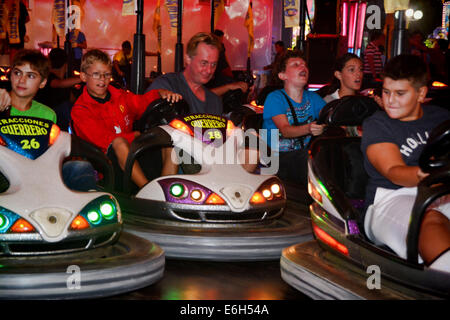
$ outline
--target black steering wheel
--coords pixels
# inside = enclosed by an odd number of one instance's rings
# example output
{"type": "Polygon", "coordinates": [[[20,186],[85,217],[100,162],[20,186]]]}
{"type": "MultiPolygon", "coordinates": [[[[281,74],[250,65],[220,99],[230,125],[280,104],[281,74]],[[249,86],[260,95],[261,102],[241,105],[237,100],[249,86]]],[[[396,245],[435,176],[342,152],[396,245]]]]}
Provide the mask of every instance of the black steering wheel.
{"type": "Polygon", "coordinates": [[[419,161],[419,165],[422,171],[425,172],[430,173],[446,166],[450,166],[450,120],[446,120],[439,125],[435,128],[434,128],[429,137],[426,145],[420,156],[419,161]]]}
{"type": "Polygon", "coordinates": [[[339,99],[331,101],[322,108],[319,115],[317,123],[320,124],[324,124],[332,126],[354,126],[361,125],[364,119],[372,115],[375,111],[379,110],[379,106],[372,98],[364,96],[346,96],[339,99]]]}
{"type": "Polygon", "coordinates": [[[189,106],[185,100],[181,100],[175,103],[168,102],[167,100],[161,98],[156,100],[152,102],[148,105],[146,110],[135,124],[135,129],[141,132],[145,132],[151,128],[161,125],[167,124],[176,117],[185,115],[189,113],[189,106]]]}

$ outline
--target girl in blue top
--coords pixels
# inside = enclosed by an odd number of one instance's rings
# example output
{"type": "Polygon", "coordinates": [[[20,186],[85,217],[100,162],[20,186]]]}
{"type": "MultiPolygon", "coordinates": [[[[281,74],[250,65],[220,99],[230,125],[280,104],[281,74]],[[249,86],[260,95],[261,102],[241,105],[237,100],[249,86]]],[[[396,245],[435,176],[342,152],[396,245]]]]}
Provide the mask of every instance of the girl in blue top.
{"type": "Polygon", "coordinates": [[[297,51],[288,51],[281,61],[278,76],[284,83],[284,88],[273,92],[268,95],[264,104],[263,123],[263,129],[268,129],[268,137],[267,141],[273,152],[279,152],[280,167],[277,175],[284,180],[288,180],[306,185],[306,173],[307,147],[311,137],[319,135],[323,132],[324,126],[315,123],[321,109],[322,109],[326,102],[317,94],[304,89],[308,81],[309,71],[301,52],[297,51]],[[278,135],[279,148],[271,144],[271,138],[274,133],[278,135]],[[278,129],[278,132],[273,129],[278,129]]]}

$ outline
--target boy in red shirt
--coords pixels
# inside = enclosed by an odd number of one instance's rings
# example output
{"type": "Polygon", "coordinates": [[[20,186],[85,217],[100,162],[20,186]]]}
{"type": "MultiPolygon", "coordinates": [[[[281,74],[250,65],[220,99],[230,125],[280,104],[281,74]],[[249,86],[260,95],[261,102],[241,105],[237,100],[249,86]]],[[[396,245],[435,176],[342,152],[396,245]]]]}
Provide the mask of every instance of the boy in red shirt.
{"type": "MultiPolygon", "coordinates": [[[[162,97],[172,102],[178,101],[183,97],[168,90],[152,90],[142,95],[138,95],[109,85],[111,78],[112,65],[109,56],[101,50],[94,49],[87,52],[82,58],[80,78],[86,85],[82,93],[73,106],[71,113],[74,129],[77,135],[83,139],[99,147],[106,153],[111,147],[117,157],[119,166],[123,170],[125,166],[130,144],[140,133],[132,128],[133,122],[141,116],[151,102],[162,97]]],[[[148,180],[137,161],[133,166],[131,179],[140,188],[146,184],[148,180]]]]}

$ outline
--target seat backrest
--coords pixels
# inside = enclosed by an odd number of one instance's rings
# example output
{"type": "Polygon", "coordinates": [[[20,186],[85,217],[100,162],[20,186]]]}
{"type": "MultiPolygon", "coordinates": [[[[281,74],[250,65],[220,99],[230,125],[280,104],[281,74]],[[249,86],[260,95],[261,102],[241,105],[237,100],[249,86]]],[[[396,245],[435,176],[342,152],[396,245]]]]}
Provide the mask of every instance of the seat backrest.
{"type": "Polygon", "coordinates": [[[316,140],[312,147],[313,160],[316,165],[315,167],[321,170],[320,174],[323,179],[330,180],[343,191],[348,198],[356,200],[364,199],[365,195],[365,190],[368,180],[368,176],[363,165],[363,155],[360,149],[360,143],[361,141],[359,137],[344,138],[336,137],[324,137],[316,140]]]}

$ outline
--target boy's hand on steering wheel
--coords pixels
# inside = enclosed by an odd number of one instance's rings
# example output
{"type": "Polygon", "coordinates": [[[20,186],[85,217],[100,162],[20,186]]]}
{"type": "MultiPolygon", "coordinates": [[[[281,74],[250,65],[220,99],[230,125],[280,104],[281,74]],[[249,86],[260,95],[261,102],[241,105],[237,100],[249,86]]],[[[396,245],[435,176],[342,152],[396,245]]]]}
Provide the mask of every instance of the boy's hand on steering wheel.
{"type": "Polygon", "coordinates": [[[313,136],[317,136],[323,133],[323,132],[325,125],[320,125],[316,123],[316,121],[309,123],[309,131],[313,136]]]}
{"type": "Polygon", "coordinates": [[[172,103],[177,102],[183,99],[182,95],[173,92],[165,89],[158,89],[161,98],[165,99],[170,102],[172,103]]]}
{"type": "Polygon", "coordinates": [[[3,111],[7,110],[11,105],[11,98],[8,91],[4,89],[0,89],[0,112],[3,111]]]}

